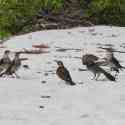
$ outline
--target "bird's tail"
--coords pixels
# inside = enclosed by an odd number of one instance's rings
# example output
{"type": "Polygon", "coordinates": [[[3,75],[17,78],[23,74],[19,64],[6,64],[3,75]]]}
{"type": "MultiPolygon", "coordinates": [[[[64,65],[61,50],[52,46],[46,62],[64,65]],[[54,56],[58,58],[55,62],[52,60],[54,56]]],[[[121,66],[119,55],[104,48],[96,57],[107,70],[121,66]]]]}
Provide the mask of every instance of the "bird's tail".
{"type": "Polygon", "coordinates": [[[67,81],[66,83],[70,85],[76,85],[76,83],[72,81],[67,81]]]}
{"type": "Polygon", "coordinates": [[[76,85],[77,84],[72,81],[70,84],[72,85],[76,85]]]}
{"type": "Polygon", "coordinates": [[[112,81],[116,81],[115,77],[113,76],[109,73],[102,69],[103,70],[101,70],[104,75],[110,80],[112,81]]]}
{"type": "Polygon", "coordinates": [[[125,66],[121,66],[121,69],[125,69],[125,66]]]}

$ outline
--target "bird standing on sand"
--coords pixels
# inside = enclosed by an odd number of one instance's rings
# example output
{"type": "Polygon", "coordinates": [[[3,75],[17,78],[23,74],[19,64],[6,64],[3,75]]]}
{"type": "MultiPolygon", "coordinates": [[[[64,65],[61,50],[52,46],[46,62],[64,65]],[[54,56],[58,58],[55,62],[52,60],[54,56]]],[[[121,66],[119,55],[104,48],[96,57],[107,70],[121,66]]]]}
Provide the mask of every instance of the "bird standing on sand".
{"type": "Polygon", "coordinates": [[[56,61],[58,65],[58,67],[56,71],[56,73],[58,77],[66,82],[66,84],[73,85],[75,85],[75,83],[73,82],[69,72],[64,66],[62,61],[56,61]]]}
{"type": "Polygon", "coordinates": [[[111,70],[112,71],[116,71],[116,76],[119,72],[119,70],[125,69],[125,67],[123,67],[114,55],[114,53],[109,49],[107,49],[107,57],[105,59],[111,70]]]}
{"type": "Polygon", "coordinates": [[[3,56],[0,60],[0,72],[3,72],[1,71],[6,70],[11,63],[11,60],[9,56],[10,52],[9,50],[6,50],[3,55],[3,56]]]}
{"type": "Polygon", "coordinates": [[[15,74],[17,78],[18,77],[19,77],[16,73],[16,72],[19,68],[21,65],[21,61],[19,57],[20,53],[16,52],[18,53],[15,53],[15,57],[14,58],[8,67],[5,72],[1,73],[0,76],[3,76],[4,74],[7,75],[11,75],[15,74]]]}
{"type": "Polygon", "coordinates": [[[104,74],[108,80],[109,79],[111,81],[115,81],[115,77],[111,75],[111,74],[107,72],[102,68],[99,66],[97,66],[99,65],[94,62],[90,62],[86,64],[86,65],[89,71],[90,70],[92,73],[93,71],[94,77],[93,79],[97,80],[101,74],[104,74]]]}

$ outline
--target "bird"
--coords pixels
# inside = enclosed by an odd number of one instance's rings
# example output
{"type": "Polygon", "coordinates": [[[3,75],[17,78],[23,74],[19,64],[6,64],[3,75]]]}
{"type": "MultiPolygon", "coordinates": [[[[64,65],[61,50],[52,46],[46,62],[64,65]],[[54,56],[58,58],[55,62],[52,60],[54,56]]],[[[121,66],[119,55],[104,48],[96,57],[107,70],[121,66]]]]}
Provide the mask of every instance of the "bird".
{"type": "Polygon", "coordinates": [[[18,79],[19,77],[16,73],[16,72],[19,68],[21,65],[21,61],[19,57],[20,55],[20,53],[16,52],[15,55],[14,59],[13,59],[8,67],[5,71],[0,74],[0,76],[3,76],[4,74],[7,75],[11,75],[15,74],[18,79]]]}
{"type": "Polygon", "coordinates": [[[125,69],[125,67],[120,64],[120,63],[114,55],[113,51],[110,50],[112,49],[108,49],[106,50],[107,52],[107,58],[106,56],[105,60],[110,68],[111,71],[115,71],[116,72],[115,76],[117,76],[117,74],[121,71],[119,70],[125,69]]]}
{"type": "Polygon", "coordinates": [[[57,71],[56,69],[56,73],[58,77],[66,82],[66,84],[72,85],[76,85],[77,84],[73,82],[70,74],[66,67],[65,68],[62,61],[56,61],[56,62],[58,66],[57,71]]]}
{"type": "Polygon", "coordinates": [[[86,53],[87,49],[85,52],[85,49],[82,49],[82,59],[81,57],[82,61],[82,64],[85,65],[89,62],[92,62],[90,61],[95,62],[99,65],[105,65],[104,59],[103,61],[100,57],[99,57],[95,55],[90,53],[86,53]]]}
{"type": "Polygon", "coordinates": [[[0,60],[0,72],[1,72],[6,69],[7,69],[11,62],[11,60],[9,56],[10,52],[10,50],[5,50],[3,56],[0,60]]]}
{"type": "MultiPolygon", "coordinates": [[[[87,64],[92,62],[96,63],[96,65],[100,66],[104,66],[105,64],[104,58],[103,60],[97,56],[93,54],[89,53],[84,53],[84,49],[82,49],[82,51],[83,57],[82,55],[81,60],[83,65],[87,65],[87,64]]],[[[79,71],[85,71],[88,69],[83,69],[79,68],[79,71]]]]}
{"type": "MultiPolygon", "coordinates": [[[[84,49],[82,49],[83,55],[81,59],[82,59],[82,64],[85,65],[92,62],[96,63],[96,65],[101,66],[106,66],[107,64],[107,63],[104,58],[101,58],[93,54],[89,53],[84,53],[84,49]]],[[[81,70],[82,72],[82,69],[80,69],[81,70]]],[[[84,71],[85,70],[83,70],[83,71],[84,71]]]]}
{"type": "Polygon", "coordinates": [[[85,65],[90,62],[95,62],[99,60],[99,57],[96,56],[92,54],[86,54],[82,56],[82,64],[85,65]]]}
{"type": "Polygon", "coordinates": [[[111,74],[107,72],[97,64],[95,62],[91,61],[92,62],[88,62],[86,65],[89,71],[91,71],[94,75],[93,79],[97,80],[101,74],[104,74],[108,80],[109,79],[111,81],[116,81],[115,77],[111,75],[111,74]]]}

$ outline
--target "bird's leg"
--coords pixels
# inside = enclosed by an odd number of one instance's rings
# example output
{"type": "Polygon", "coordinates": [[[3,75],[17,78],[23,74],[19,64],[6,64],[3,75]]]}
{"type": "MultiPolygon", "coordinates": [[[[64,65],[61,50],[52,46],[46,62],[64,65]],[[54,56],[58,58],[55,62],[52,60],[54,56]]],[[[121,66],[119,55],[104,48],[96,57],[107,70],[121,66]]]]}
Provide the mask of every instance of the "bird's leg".
{"type": "Polygon", "coordinates": [[[115,77],[116,79],[118,76],[118,72],[116,70],[115,77]]]}
{"type": "Polygon", "coordinates": [[[100,73],[97,73],[97,75],[95,79],[97,81],[100,75],[100,73]]]}

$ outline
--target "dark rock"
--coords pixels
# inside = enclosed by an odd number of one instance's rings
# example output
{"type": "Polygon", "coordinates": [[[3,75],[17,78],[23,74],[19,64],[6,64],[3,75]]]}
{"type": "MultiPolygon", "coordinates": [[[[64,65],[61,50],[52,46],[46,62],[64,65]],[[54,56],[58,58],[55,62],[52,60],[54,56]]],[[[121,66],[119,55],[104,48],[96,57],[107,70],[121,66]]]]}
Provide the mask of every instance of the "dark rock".
{"type": "Polygon", "coordinates": [[[28,65],[24,65],[22,66],[26,69],[30,69],[28,65]]]}
{"type": "Polygon", "coordinates": [[[41,81],[41,83],[45,84],[47,82],[45,81],[41,81]]]}
{"type": "Polygon", "coordinates": [[[43,110],[44,106],[39,106],[40,110],[42,108],[43,110]]]}
{"type": "Polygon", "coordinates": [[[44,73],[45,77],[46,76],[50,75],[48,73],[44,73]]]}
{"type": "Polygon", "coordinates": [[[41,96],[41,98],[50,98],[52,96],[41,96]]]}

